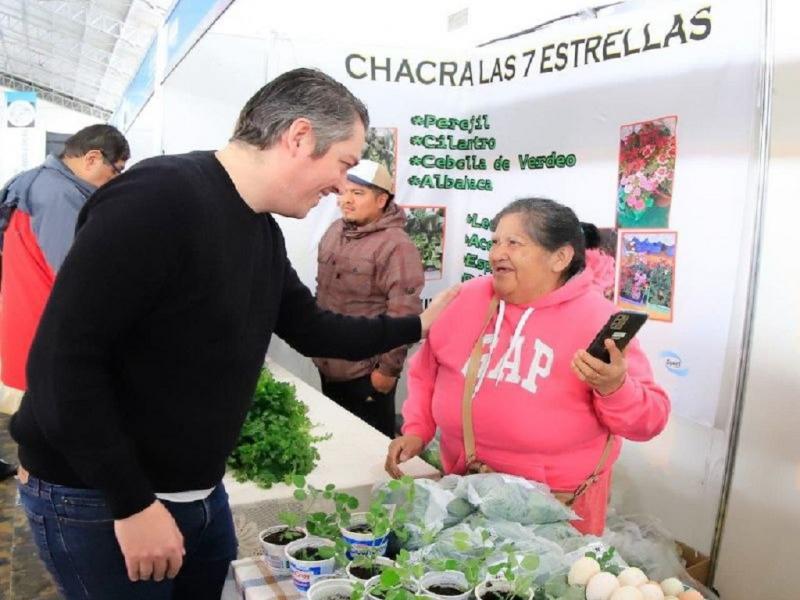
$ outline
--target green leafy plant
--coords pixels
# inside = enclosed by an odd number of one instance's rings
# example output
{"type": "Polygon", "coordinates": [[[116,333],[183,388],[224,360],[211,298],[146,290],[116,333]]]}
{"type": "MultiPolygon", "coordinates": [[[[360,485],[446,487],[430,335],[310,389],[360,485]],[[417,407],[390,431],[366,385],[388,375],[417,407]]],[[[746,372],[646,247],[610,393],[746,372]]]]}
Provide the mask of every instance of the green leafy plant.
{"type": "Polygon", "coordinates": [[[469,553],[469,555],[462,558],[454,558],[438,559],[431,562],[431,569],[438,571],[458,571],[464,574],[469,585],[473,588],[482,580],[488,557],[496,551],[490,542],[491,534],[485,530],[481,530],[481,546],[474,547],[474,541],[470,539],[470,535],[464,531],[458,531],[453,534],[453,545],[456,550],[462,553],[469,553]]]}
{"type": "MultiPolygon", "coordinates": [[[[386,506],[387,491],[382,490],[377,493],[365,515],[365,522],[369,531],[376,539],[393,533],[401,543],[408,539],[409,533],[407,529],[408,511],[412,505],[416,489],[413,478],[407,475],[398,480],[390,480],[386,485],[393,498],[397,500],[397,504],[392,508],[386,506]]],[[[376,574],[377,569],[375,561],[380,555],[379,547],[361,549],[352,562],[352,566],[376,574]]],[[[381,572],[389,567],[382,567],[381,572]]]]}
{"type": "Polygon", "coordinates": [[[417,597],[415,591],[417,587],[416,581],[424,574],[425,569],[423,563],[411,563],[410,556],[407,550],[401,550],[398,555],[394,566],[383,570],[377,583],[365,591],[370,595],[387,600],[412,600],[417,597]]]}
{"type": "Polygon", "coordinates": [[[585,553],[585,556],[595,559],[599,564],[602,571],[608,572],[614,575],[619,575],[621,571],[620,567],[616,564],[612,562],[616,553],[615,547],[610,547],[601,554],[593,551],[585,553]]]}
{"type": "Polygon", "coordinates": [[[503,562],[494,564],[488,567],[488,572],[492,575],[502,575],[505,581],[510,584],[507,591],[494,591],[496,597],[503,598],[510,600],[514,598],[523,600],[527,598],[531,590],[535,590],[535,574],[540,562],[537,554],[520,554],[514,550],[512,545],[505,548],[506,558],[503,562]]]}
{"type": "Polygon", "coordinates": [[[238,481],[252,480],[262,487],[268,488],[292,474],[306,475],[312,471],[320,456],[314,444],[329,438],[331,435],[315,436],[312,432],[313,426],[308,417],[306,405],[297,399],[294,385],[275,380],[270,372],[264,367],[257,382],[252,404],[241,430],[237,446],[228,459],[228,465],[238,481]]]}
{"type": "Polygon", "coordinates": [[[283,511],[278,515],[281,522],[289,527],[297,527],[301,522],[310,535],[327,539],[333,541],[336,546],[319,548],[319,553],[324,558],[335,557],[339,566],[346,564],[347,546],[341,536],[340,527],[346,527],[350,522],[351,512],[359,507],[358,499],[351,495],[337,490],[334,484],[329,483],[322,490],[307,483],[305,477],[300,475],[287,475],[284,480],[286,484],[295,487],[293,498],[301,503],[300,511],[283,511]],[[333,504],[333,511],[319,510],[319,506],[325,501],[333,504]]]}
{"type": "Polygon", "coordinates": [[[560,574],[552,577],[542,586],[536,589],[532,600],[585,600],[585,586],[575,585],[570,586],[566,574],[560,574]]]}

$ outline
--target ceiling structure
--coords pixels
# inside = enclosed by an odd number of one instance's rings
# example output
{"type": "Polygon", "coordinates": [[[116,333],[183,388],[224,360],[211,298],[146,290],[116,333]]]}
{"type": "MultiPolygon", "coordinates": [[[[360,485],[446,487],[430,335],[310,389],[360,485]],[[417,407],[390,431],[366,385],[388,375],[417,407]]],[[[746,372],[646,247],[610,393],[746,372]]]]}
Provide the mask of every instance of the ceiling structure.
{"type": "MultiPolygon", "coordinates": [[[[0,0],[0,85],[22,91],[36,91],[41,99],[106,120],[120,106],[120,101],[161,25],[177,0],[0,0]]],[[[449,29],[453,29],[453,19],[457,17],[459,32],[451,31],[452,42],[472,45],[492,39],[497,32],[491,26],[491,12],[498,9],[484,0],[448,0],[451,8],[462,9],[449,17],[449,29]]],[[[617,5],[623,2],[611,0],[559,0],[558,4],[540,1],[529,4],[522,21],[546,24],[595,5],[617,5]]],[[[252,15],[243,9],[243,21],[253,23],[252,15]]]]}
{"type": "Polygon", "coordinates": [[[23,91],[36,91],[42,99],[81,112],[105,119],[114,111],[174,1],[170,0],[0,0],[0,85],[23,91]]]}

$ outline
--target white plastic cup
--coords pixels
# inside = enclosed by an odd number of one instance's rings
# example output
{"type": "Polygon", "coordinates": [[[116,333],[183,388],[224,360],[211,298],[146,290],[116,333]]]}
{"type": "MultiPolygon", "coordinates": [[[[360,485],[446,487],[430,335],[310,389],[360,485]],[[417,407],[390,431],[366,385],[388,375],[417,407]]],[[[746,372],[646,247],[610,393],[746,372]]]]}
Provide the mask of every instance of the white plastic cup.
{"type": "Polygon", "coordinates": [[[420,580],[420,587],[424,593],[440,600],[466,600],[470,597],[472,590],[464,574],[458,571],[447,570],[449,571],[428,572],[420,580]],[[430,590],[430,587],[435,585],[450,586],[463,590],[462,594],[452,595],[446,595],[438,594],[430,590]]]}
{"type": "MultiPolygon", "coordinates": [[[[350,560],[359,555],[366,555],[383,556],[387,550],[389,533],[377,538],[372,532],[367,533],[355,532],[343,526],[340,530],[343,538],[348,545],[347,556],[350,560]]],[[[359,525],[366,523],[366,513],[352,513],[350,526],[359,525]]]]}
{"type": "Polygon", "coordinates": [[[314,537],[306,537],[306,538],[292,542],[286,546],[285,551],[290,567],[292,579],[297,590],[302,593],[306,593],[317,576],[334,574],[335,566],[335,557],[312,561],[307,561],[299,559],[294,556],[295,552],[307,547],[336,547],[333,541],[322,538],[314,537]]]}
{"type": "Polygon", "coordinates": [[[342,578],[331,578],[329,579],[324,579],[314,582],[309,588],[307,594],[309,600],[326,600],[331,597],[342,596],[349,598],[355,584],[354,580],[342,578]]]}
{"type": "MultiPolygon", "coordinates": [[[[513,584],[505,579],[498,578],[494,579],[490,579],[482,582],[475,587],[475,595],[478,600],[483,600],[484,595],[488,592],[497,592],[503,594],[513,591],[513,584]]],[[[521,596],[530,600],[533,595],[533,590],[531,590],[521,596]]]]}
{"type": "MultiPolygon", "coordinates": [[[[262,548],[265,561],[274,575],[288,575],[290,572],[289,564],[285,552],[286,545],[275,544],[265,541],[265,538],[274,533],[290,529],[282,524],[265,529],[259,533],[259,539],[262,548]]],[[[300,528],[290,528],[302,533],[305,538],[308,534],[300,528]]]]}
{"type": "MultiPolygon", "coordinates": [[[[377,557],[373,560],[374,564],[382,565],[391,567],[395,565],[395,561],[383,556],[379,556],[381,557],[377,557]]],[[[356,576],[351,573],[352,561],[348,563],[345,569],[346,573],[351,580],[365,582],[371,580],[372,576],[367,580],[364,580],[356,576]]]]}

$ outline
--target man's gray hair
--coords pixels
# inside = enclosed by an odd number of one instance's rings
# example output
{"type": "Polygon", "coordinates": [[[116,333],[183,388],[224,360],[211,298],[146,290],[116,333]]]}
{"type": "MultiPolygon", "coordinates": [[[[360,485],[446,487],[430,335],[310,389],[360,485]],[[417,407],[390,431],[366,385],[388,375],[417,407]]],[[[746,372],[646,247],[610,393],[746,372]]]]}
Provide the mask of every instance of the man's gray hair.
{"type": "Polygon", "coordinates": [[[241,141],[263,149],[271,148],[297,118],[306,118],[311,122],[316,140],[314,156],[321,156],[335,143],[347,139],[352,135],[355,122],[359,118],[366,131],[369,124],[369,116],[366,106],[343,85],[327,75],[315,69],[299,68],[280,75],[255,93],[244,106],[237,121],[231,141],[241,141]]]}

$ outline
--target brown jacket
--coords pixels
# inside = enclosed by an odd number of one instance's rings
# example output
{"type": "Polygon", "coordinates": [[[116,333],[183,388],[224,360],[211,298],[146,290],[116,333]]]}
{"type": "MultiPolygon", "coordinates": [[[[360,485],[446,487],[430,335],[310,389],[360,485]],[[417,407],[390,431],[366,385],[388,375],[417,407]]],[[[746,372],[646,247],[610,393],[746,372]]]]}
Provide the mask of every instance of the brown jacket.
{"type": "MultiPolygon", "coordinates": [[[[422,310],[420,294],[425,281],[421,258],[417,249],[404,230],[406,220],[403,209],[392,203],[378,221],[361,227],[345,224],[342,219],[335,221],[324,234],[318,250],[317,300],[320,307],[346,315],[373,317],[382,314],[393,316],[419,314],[422,310]]],[[[377,367],[382,374],[394,377],[400,376],[408,348],[404,346],[366,360],[354,362],[338,359],[313,359],[319,370],[329,379],[335,381],[348,381],[368,374],[377,367]]]]}

